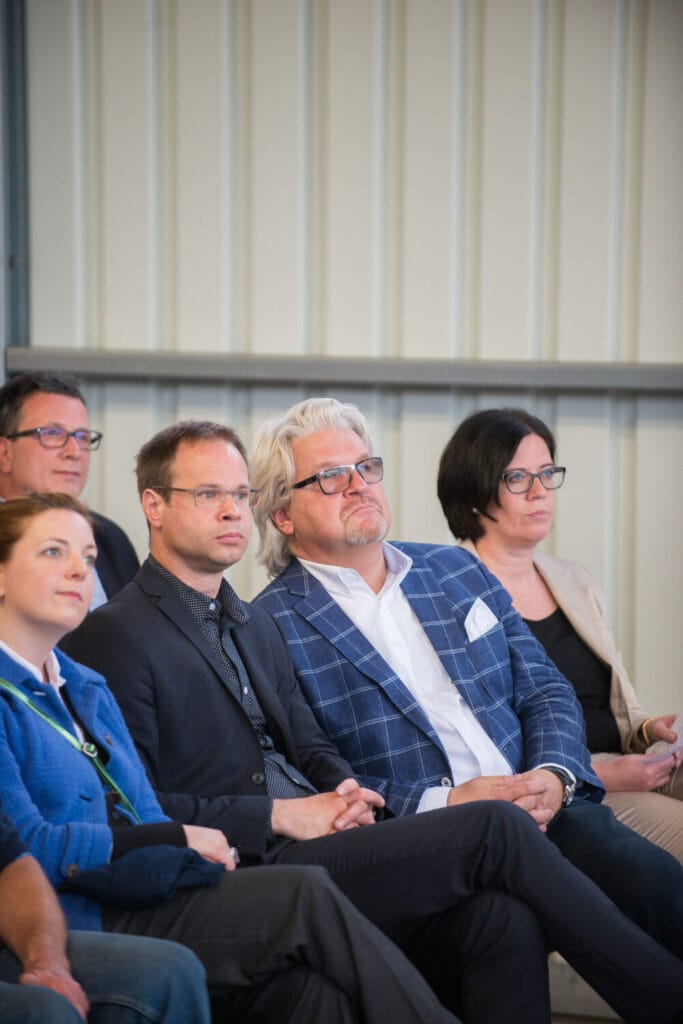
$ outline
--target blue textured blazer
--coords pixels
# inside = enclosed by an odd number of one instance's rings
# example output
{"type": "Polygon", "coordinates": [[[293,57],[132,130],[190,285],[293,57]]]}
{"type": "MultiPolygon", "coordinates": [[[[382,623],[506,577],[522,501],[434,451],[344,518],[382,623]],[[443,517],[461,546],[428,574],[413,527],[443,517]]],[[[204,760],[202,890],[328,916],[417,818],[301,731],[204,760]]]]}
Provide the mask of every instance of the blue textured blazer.
{"type": "MultiPolygon", "coordinates": [[[[451,680],[516,773],[550,763],[565,766],[577,776],[581,795],[600,801],[603,790],[590,765],[581,710],[571,686],[550,661],[514,609],[508,593],[477,559],[457,548],[418,544],[396,543],[414,561],[401,586],[451,680]],[[470,642],[465,629],[465,618],[477,597],[484,601],[498,621],[492,629],[470,642]]],[[[285,571],[268,585],[253,602],[272,614],[288,645],[298,679],[323,729],[365,784],[382,792],[393,814],[414,812],[425,787],[447,783],[451,768],[439,738],[413,695],[317,580],[294,557],[285,571]]]]}
{"type": "MultiPolygon", "coordinates": [[[[75,871],[84,871],[108,862],[112,848],[112,835],[108,822],[104,786],[87,757],[71,746],[69,742],[16,697],[0,688],[0,801],[3,810],[12,821],[24,845],[35,856],[54,885],[59,886],[75,871]]],[[[61,671],[66,680],[69,697],[81,721],[96,742],[108,770],[144,822],[168,821],[158,804],[117,705],[102,676],[78,664],[57,650],[61,671]]],[[[40,682],[0,649],[0,677],[14,684],[35,704],[72,734],[74,730],[65,706],[53,688],[40,682]]],[[[72,928],[99,929],[101,921],[99,904],[75,893],[65,893],[60,900],[72,928]]]]}

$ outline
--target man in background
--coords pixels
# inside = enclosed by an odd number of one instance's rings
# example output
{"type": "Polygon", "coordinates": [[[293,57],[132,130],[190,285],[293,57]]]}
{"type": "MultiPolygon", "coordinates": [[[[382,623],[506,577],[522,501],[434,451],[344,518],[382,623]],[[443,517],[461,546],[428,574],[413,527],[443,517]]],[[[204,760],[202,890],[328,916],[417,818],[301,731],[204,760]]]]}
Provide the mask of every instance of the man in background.
{"type": "MultiPolygon", "coordinates": [[[[91,452],[99,449],[102,433],[91,430],[85,399],[75,378],[67,373],[27,373],[10,379],[0,390],[0,499],[6,500],[32,493],[65,493],[78,498],[86,486],[91,452]]],[[[95,587],[91,610],[103,604],[133,578],[140,564],[130,541],[122,529],[104,516],[93,513],[98,552],[95,587]]]]}

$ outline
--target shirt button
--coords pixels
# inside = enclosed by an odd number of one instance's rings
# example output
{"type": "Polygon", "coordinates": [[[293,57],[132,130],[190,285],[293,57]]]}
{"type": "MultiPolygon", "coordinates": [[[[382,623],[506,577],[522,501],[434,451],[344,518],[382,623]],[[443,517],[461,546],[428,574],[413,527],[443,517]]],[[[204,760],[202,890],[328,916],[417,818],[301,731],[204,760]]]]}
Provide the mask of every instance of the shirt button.
{"type": "Polygon", "coordinates": [[[254,772],[251,776],[251,781],[255,784],[263,784],[265,781],[265,774],[261,772],[254,772]]]}
{"type": "Polygon", "coordinates": [[[112,820],[116,821],[120,820],[121,814],[117,811],[113,811],[111,815],[112,820]]]}
{"type": "Polygon", "coordinates": [[[72,878],[77,877],[80,873],[80,869],[78,865],[74,863],[69,865],[66,869],[65,873],[67,877],[72,878]]]}
{"type": "Polygon", "coordinates": [[[441,785],[445,787],[451,787],[454,785],[449,777],[443,777],[441,780],[441,785]]]}

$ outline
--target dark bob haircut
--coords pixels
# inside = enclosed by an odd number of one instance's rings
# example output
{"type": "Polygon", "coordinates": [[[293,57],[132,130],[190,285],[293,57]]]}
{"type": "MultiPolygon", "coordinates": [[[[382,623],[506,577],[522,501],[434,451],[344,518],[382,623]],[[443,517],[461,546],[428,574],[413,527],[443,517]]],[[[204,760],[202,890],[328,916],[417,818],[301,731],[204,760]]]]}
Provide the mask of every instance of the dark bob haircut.
{"type": "Polygon", "coordinates": [[[539,435],[547,445],[553,462],[555,457],[556,443],[552,432],[542,420],[523,409],[515,408],[494,408],[473,413],[460,424],[444,449],[440,461],[437,482],[437,493],[451,532],[458,539],[478,540],[484,533],[481,517],[492,502],[498,505],[501,475],[512,459],[522,439],[531,434],[539,435]]]}

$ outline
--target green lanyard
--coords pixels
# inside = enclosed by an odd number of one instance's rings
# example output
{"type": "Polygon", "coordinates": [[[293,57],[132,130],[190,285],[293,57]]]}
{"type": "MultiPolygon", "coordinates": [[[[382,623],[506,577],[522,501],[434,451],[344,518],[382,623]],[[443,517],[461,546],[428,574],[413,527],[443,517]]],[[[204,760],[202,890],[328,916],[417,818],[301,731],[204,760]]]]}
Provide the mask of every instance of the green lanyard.
{"type": "Polygon", "coordinates": [[[87,742],[81,743],[70,733],[31,702],[27,696],[18,688],[6,680],[0,677],[0,686],[11,693],[66,739],[74,748],[86,756],[107,786],[117,795],[121,804],[139,825],[141,820],[134,807],[111,776],[100,759],[95,744],[87,742]]]}

